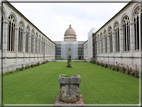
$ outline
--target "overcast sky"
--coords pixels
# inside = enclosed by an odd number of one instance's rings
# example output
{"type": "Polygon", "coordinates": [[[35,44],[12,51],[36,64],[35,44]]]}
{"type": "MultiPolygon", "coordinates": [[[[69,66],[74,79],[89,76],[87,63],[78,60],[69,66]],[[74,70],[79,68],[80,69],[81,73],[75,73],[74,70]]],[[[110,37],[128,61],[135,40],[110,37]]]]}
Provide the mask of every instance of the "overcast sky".
{"type": "Polygon", "coordinates": [[[88,37],[87,36],[88,33],[91,29],[93,27],[96,29],[100,28],[102,26],[119,11],[128,3],[12,3],[12,5],[16,8],[28,19],[36,26],[46,35],[53,41],[63,41],[65,31],[68,29],[70,24],[72,25],[72,27],[75,31],[77,36],[77,40],[80,41],[86,41],[88,37]]]}

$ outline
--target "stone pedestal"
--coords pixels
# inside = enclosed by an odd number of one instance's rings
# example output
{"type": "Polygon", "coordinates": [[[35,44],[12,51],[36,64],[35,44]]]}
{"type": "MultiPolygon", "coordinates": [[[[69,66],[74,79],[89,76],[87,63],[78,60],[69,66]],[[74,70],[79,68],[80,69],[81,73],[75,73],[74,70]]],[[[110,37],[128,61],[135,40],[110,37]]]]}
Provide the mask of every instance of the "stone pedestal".
{"type": "Polygon", "coordinates": [[[72,67],[70,63],[67,65],[67,68],[71,68],[72,67]]]}
{"type": "Polygon", "coordinates": [[[59,90],[59,96],[60,100],[67,103],[71,103],[76,102],[80,100],[80,88],[79,84],[81,83],[81,79],[80,75],[76,75],[68,77],[65,77],[60,75],[59,78],[60,87],[59,90]]]}
{"type": "Polygon", "coordinates": [[[67,103],[60,100],[59,95],[58,95],[55,101],[54,106],[55,107],[85,107],[84,101],[82,95],[80,95],[80,100],[76,102],[72,103],[67,103]]]}

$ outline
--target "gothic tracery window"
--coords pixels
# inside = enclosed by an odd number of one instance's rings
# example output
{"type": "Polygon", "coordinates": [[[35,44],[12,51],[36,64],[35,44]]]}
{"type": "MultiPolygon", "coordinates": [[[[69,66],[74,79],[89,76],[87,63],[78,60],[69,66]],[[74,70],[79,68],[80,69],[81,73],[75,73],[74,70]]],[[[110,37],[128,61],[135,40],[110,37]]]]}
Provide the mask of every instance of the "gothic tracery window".
{"type": "Polygon", "coordinates": [[[20,22],[19,25],[19,29],[18,42],[18,51],[21,52],[22,52],[23,46],[23,41],[22,43],[23,39],[23,31],[24,27],[22,22],[20,22]]]}
{"type": "Polygon", "coordinates": [[[123,39],[124,37],[123,42],[124,46],[123,44],[123,50],[125,51],[129,51],[130,49],[130,24],[129,17],[127,16],[125,16],[123,20],[123,39]]]}
{"type": "Polygon", "coordinates": [[[119,26],[118,22],[116,22],[114,27],[115,31],[115,38],[116,48],[115,46],[116,50],[116,51],[120,51],[120,45],[119,32],[119,26]]]}
{"type": "Polygon", "coordinates": [[[137,8],[134,13],[134,31],[135,45],[135,50],[139,50],[139,22],[140,18],[139,20],[139,14],[140,10],[141,9],[137,8]]]}
{"type": "Polygon", "coordinates": [[[15,35],[15,19],[11,14],[8,18],[9,23],[8,24],[8,36],[7,40],[8,38],[7,43],[7,50],[10,51],[14,51],[14,45],[15,39],[14,41],[15,35]]]}
{"type": "Polygon", "coordinates": [[[110,26],[108,29],[109,39],[109,41],[110,45],[109,43],[110,47],[110,52],[113,52],[113,48],[112,35],[112,28],[110,26]]]}

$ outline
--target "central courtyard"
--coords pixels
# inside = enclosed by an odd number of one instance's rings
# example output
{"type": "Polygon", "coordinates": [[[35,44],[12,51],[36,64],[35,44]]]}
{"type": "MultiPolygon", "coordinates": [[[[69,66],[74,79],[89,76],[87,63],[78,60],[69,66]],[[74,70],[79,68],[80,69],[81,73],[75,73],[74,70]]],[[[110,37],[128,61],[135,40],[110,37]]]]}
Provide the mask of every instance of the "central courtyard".
{"type": "Polygon", "coordinates": [[[87,62],[72,62],[72,68],[67,68],[67,62],[48,62],[50,63],[42,64],[42,65],[12,74],[3,76],[3,104],[54,104],[56,98],[59,93],[59,86],[58,79],[60,74],[68,74],[66,73],[75,74],[79,74],[81,77],[81,83],[80,85],[81,89],[81,93],[80,93],[83,97],[85,105],[86,104],[139,104],[139,79],[134,77],[130,76],[104,68],[100,66],[87,62]]]}

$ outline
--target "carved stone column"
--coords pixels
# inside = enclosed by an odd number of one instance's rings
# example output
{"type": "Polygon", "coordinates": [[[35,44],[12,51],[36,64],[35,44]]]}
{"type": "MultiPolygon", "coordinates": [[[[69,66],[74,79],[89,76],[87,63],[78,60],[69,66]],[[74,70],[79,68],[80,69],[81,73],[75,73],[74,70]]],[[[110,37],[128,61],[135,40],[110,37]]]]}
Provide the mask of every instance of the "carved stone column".
{"type": "MultiPolygon", "coordinates": [[[[120,34],[119,32],[120,36],[120,57],[122,57],[123,47],[123,36],[124,38],[123,34],[123,30],[122,26],[119,30],[120,34]]],[[[120,58],[120,62],[122,63],[122,58],[120,58]]]]}
{"type": "Polygon", "coordinates": [[[44,56],[43,57],[45,61],[46,49],[46,41],[44,44],[44,55],[43,53],[44,56]]]}
{"type": "Polygon", "coordinates": [[[35,44],[35,35],[33,38],[33,48],[34,60],[35,62],[35,47],[36,49],[35,44]]]}
{"type": "Polygon", "coordinates": [[[99,41],[97,41],[97,55],[99,51],[98,43],[99,45],[99,41]]]}
{"type": "Polygon", "coordinates": [[[115,31],[112,32],[112,36],[113,48],[113,65],[115,62],[115,57],[114,59],[116,49],[116,45],[115,36],[115,31]]]}
{"type": "MultiPolygon", "coordinates": [[[[140,10],[139,15],[139,20],[140,18],[139,23],[139,70],[142,75],[142,49],[141,44],[142,46],[142,40],[141,42],[142,38],[141,40],[142,36],[142,4],[139,4],[140,9],[139,12],[140,10]]],[[[140,77],[141,77],[141,76],[140,75],[140,77]]]]}
{"type": "Polygon", "coordinates": [[[8,40],[7,42],[8,32],[8,21],[4,20],[3,23],[3,44],[2,42],[3,46],[3,54],[4,60],[3,61],[4,65],[7,65],[7,44],[8,40]]]}
{"type": "Polygon", "coordinates": [[[25,62],[25,50],[26,46],[25,48],[26,44],[25,46],[26,42],[26,30],[24,30],[23,33],[23,46],[22,44],[23,48],[23,51],[22,49],[23,53],[23,57],[24,55],[23,62],[25,62]]]}
{"type": "Polygon", "coordinates": [[[16,28],[15,26],[15,41],[14,45],[15,55],[16,59],[15,60],[15,64],[18,64],[18,39],[19,31],[18,27],[16,28]]]}
{"type": "Polygon", "coordinates": [[[108,60],[107,60],[109,63],[109,58],[110,46],[110,42],[109,37],[110,39],[109,35],[110,36],[108,32],[107,37],[107,52],[108,60]]]}
{"type": "Polygon", "coordinates": [[[103,53],[105,53],[105,37],[103,37],[103,53]]]}
{"type": "MultiPolygon", "coordinates": [[[[133,57],[133,53],[134,47],[135,46],[134,43],[135,43],[134,40],[134,23],[135,22],[131,21],[130,26],[130,57],[132,57],[133,57]]],[[[132,68],[133,66],[133,59],[131,58],[130,60],[130,64],[132,68]]]]}
{"type": "Polygon", "coordinates": [[[29,61],[31,61],[31,34],[28,34],[28,49],[29,57],[29,61]]]}

